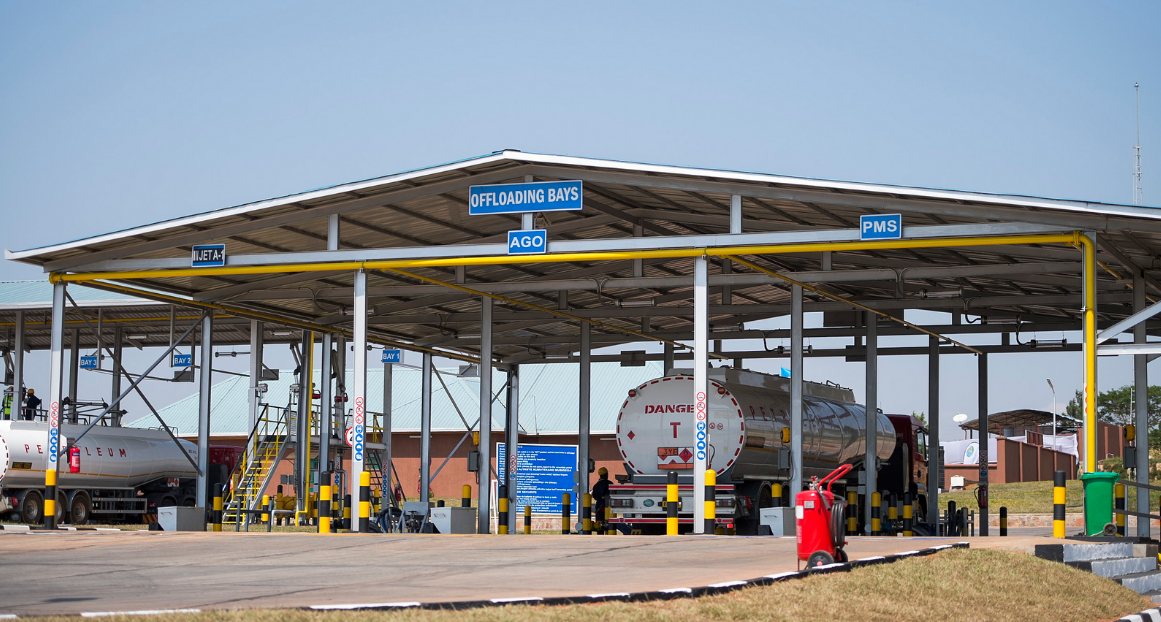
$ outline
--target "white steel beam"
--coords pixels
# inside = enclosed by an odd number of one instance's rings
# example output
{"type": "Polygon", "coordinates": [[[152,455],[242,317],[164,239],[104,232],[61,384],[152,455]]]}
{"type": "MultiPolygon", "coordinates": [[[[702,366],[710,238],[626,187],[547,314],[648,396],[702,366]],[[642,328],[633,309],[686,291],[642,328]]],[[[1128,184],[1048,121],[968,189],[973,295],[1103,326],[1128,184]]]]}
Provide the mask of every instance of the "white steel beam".
{"type": "Polygon", "coordinates": [[[49,424],[45,446],[46,450],[46,492],[44,518],[44,524],[49,529],[56,529],[56,513],[54,509],[58,496],[56,492],[59,455],[61,451],[60,421],[63,386],[63,341],[64,325],[65,283],[58,282],[53,285],[53,297],[51,335],[50,376],[48,399],[48,408],[49,424]]]}
{"type": "Polygon", "coordinates": [[[1100,345],[1097,349],[1098,356],[1131,355],[1144,355],[1161,354],[1161,342],[1154,342],[1152,343],[1115,343],[1100,345]]]}
{"type": "MultiPolygon", "coordinates": [[[[1137,311],[1130,316],[1099,333],[1096,340],[1098,345],[1103,343],[1161,312],[1161,302],[1158,302],[1137,311]]],[[[1143,282],[1141,287],[1134,290],[1144,292],[1143,282]]]]}
{"type": "Polygon", "coordinates": [[[803,490],[803,375],[803,288],[795,283],[791,290],[791,326],[792,334],[790,342],[791,374],[790,384],[791,388],[790,406],[791,432],[791,462],[790,499],[794,505],[797,494],[803,490]]]}
{"type": "Polygon", "coordinates": [[[705,475],[707,468],[707,450],[709,442],[707,425],[708,413],[707,389],[708,385],[708,262],[705,256],[694,258],[694,310],[693,389],[695,454],[693,480],[694,492],[694,512],[693,533],[704,533],[705,475]]]}
{"type": "MultiPolygon", "coordinates": [[[[858,241],[860,237],[857,227],[838,229],[814,229],[798,231],[611,238],[603,239],[550,240],[547,244],[547,253],[566,253],[724,247],[858,241]]],[[[470,244],[427,246],[253,254],[227,256],[227,266],[267,266],[354,261],[375,261],[461,257],[496,256],[507,254],[507,243],[470,244]]],[[[1019,223],[984,223],[961,225],[904,226],[902,239],[921,239],[1055,233],[1065,230],[1059,226],[1019,223]]],[[[67,268],[74,272],[109,271],[125,271],[184,268],[189,266],[189,258],[128,259],[91,262],[67,268]]]]}
{"type": "Polygon", "coordinates": [[[197,493],[196,506],[205,508],[212,501],[209,496],[208,481],[209,452],[213,353],[213,314],[205,314],[202,320],[201,337],[201,357],[199,373],[199,391],[198,402],[199,408],[197,445],[198,449],[198,466],[197,493]]]}
{"type": "Polygon", "coordinates": [[[871,493],[877,490],[877,466],[876,453],[878,432],[877,428],[878,350],[878,315],[870,312],[864,312],[866,327],[866,349],[865,372],[866,379],[865,402],[866,427],[865,434],[866,451],[865,476],[867,501],[863,505],[864,509],[865,531],[869,535],[872,523],[871,493]]]}
{"type": "MultiPolygon", "coordinates": [[[[1135,478],[1139,484],[1149,485],[1149,472],[1148,439],[1150,430],[1149,423],[1149,396],[1147,354],[1134,355],[1134,403],[1136,435],[1135,443],[1136,447],[1135,478]]],[[[1139,311],[1146,308],[1147,301],[1143,269],[1134,268],[1133,280],[1134,310],[1139,311]]],[[[1143,321],[1134,326],[1134,342],[1139,346],[1147,343],[1146,327],[1143,321]]],[[[1148,515],[1150,509],[1149,502],[1150,498],[1148,494],[1137,494],[1137,512],[1148,515]]],[[[1137,537],[1150,538],[1151,520],[1137,520],[1137,537]]]]}
{"type": "Polygon", "coordinates": [[[367,364],[367,332],[366,311],[367,307],[366,284],[366,271],[360,270],[354,274],[355,292],[352,309],[354,314],[353,343],[354,350],[353,365],[353,400],[354,415],[352,424],[354,428],[354,442],[351,454],[350,496],[352,500],[351,531],[358,532],[360,528],[361,501],[370,501],[361,498],[360,489],[361,476],[364,470],[365,453],[366,449],[365,436],[367,364]]]}
{"type": "Polygon", "coordinates": [[[484,534],[490,533],[490,489],[491,473],[492,387],[492,324],[493,298],[481,297],[481,339],[479,373],[480,434],[478,484],[478,516],[477,533],[484,534]]]}

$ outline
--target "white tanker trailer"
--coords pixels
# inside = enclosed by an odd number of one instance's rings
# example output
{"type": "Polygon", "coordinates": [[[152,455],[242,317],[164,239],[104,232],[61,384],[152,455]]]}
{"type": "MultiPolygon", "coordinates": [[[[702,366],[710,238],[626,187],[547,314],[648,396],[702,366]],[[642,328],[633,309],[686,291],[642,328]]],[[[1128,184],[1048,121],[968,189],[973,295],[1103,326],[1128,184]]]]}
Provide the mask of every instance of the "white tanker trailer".
{"type": "MultiPolygon", "coordinates": [[[[707,467],[717,474],[718,522],[735,526],[739,533],[757,533],[759,508],[790,505],[791,450],[790,443],[790,381],[786,378],[731,368],[709,369],[707,467]],[[781,504],[776,498],[776,485],[782,485],[781,504]]],[[[618,483],[610,486],[609,505],[621,529],[664,533],[666,481],[670,472],[678,473],[682,502],[678,520],[685,528],[692,524],[694,448],[693,377],[689,370],[674,370],[667,376],[646,382],[628,392],[617,419],[617,441],[627,475],[617,475],[618,483]]],[[[806,483],[813,476],[822,477],[844,463],[855,465],[851,481],[867,460],[865,407],[854,402],[853,391],[830,384],[803,382],[803,478],[806,483]]],[[[897,445],[895,418],[876,412],[878,435],[874,454],[883,461],[890,459],[897,445]]],[[[902,492],[908,485],[901,470],[897,487],[902,492]]],[[[849,482],[839,481],[840,491],[849,482]]]]}
{"type": "MultiPolygon", "coordinates": [[[[57,503],[58,519],[76,525],[100,518],[124,520],[143,516],[152,505],[195,505],[196,470],[164,430],[95,426],[76,445],[79,461],[79,472],[70,472],[69,444],[82,433],[85,426],[63,424],[60,431],[62,439],[58,468],[57,503]]],[[[22,421],[0,421],[0,515],[11,511],[21,522],[36,524],[43,522],[44,495],[48,445],[48,424],[44,422],[22,421]]],[[[187,441],[179,441],[195,462],[198,452],[196,445],[187,441]]]]}

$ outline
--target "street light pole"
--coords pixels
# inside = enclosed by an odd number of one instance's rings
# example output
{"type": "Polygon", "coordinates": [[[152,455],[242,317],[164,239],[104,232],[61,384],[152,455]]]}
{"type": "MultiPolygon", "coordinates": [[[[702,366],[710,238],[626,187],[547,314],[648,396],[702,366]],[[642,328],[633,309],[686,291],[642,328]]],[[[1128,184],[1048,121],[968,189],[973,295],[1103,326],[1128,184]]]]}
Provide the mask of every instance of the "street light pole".
{"type": "Polygon", "coordinates": [[[1057,449],[1056,434],[1057,428],[1056,421],[1057,409],[1055,389],[1050,378],[1046,380],[1052,391],[1053,397],[1053,412],[1052,441],[1052,447],[1054,451],[1057,449]]]}

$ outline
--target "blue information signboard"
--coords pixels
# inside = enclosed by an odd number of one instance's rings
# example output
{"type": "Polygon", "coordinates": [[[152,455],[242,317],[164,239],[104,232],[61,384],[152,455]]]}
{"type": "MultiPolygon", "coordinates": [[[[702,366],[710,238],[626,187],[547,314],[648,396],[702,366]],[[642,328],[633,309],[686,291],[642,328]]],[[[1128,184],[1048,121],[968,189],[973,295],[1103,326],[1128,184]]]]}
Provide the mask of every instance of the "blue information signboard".
{"type": "Polygon", "coordinates": [[[225,265],[226,261],[226,253],[224,244],[210,244],[206,245],[196,245],[192,247],[191,263],[191,267],[220,267],[225,265]]]}
{"type": "Polygon", "coordinates": [[[860,215],[860,240],[901,239],[902,235],[901,214],[874,214],[874,215],[860,215]]]}
{"type": "Polygon", "coordinates": [[[381,363],[402,363],[401,350],[397,349],[383,349],[382,354],[381,363]]]}
{"type": "Polygon", "coordinates": [[[172,356],[172,362],[171,367],[176,368],[187,368],[192,366],[192,354],[183,354],[175,352],[172,356]]]}
{"type": "Polygon", "coordinates": [[[545,230],[516,230],[508,232],[508,254],[542,254],[546,252],[547,246],[547,235],[545,230]]]}
{"type": "MultiPolygon", "coordinates": [[[[550,514],[559,516],[562,509],[562,493],[572,494],[574,489],[574,474],[577,470],[578,448],[574,445],[549,445],[520,443],[518,447],[515,464],[517,476],[517,485],[515,511],[522,516],[524,506],[530,505],[534,514],[550,514]]],[[[496,448],[498,480],[506,483],[508,462],[505,443],[497,443],[496,448]]],[[[572,513],[577,514],[579,504],[575,499],[571,504],[572,513]]]]}
{"type": "Polygon", "coordinates": [[[536,182],[479,186],[472,186],[469,190],[469,215],[479,215],[578,210],[583,209],[583,183],[579,181],[536,182]]]}
{"type": "Polygon", "coordinates": [[[94,355],[87,355],[79,357],[79,369],[98,369],[98,356],[94,355]]]}

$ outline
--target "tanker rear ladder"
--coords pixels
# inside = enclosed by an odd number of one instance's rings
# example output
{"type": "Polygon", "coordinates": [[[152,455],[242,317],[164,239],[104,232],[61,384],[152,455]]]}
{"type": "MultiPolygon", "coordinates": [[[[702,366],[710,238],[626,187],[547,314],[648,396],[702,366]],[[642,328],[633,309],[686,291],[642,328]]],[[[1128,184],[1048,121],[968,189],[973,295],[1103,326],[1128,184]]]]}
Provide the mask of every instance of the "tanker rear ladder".
{"type": "Polygon", "coordinates": [[[270,404],[262,404],[262,410],[247,442],[246,449],[230,477],[233,486],[223,493],[224,514],[222,523],[231,524],[239,523],[239,509],[255,510],[268,485],[270,475],[276,470],[284,455],[289,435],[290,406],[275,410],[276,416],[270,417],[270,404]]]}

